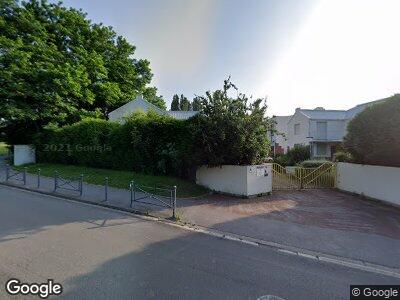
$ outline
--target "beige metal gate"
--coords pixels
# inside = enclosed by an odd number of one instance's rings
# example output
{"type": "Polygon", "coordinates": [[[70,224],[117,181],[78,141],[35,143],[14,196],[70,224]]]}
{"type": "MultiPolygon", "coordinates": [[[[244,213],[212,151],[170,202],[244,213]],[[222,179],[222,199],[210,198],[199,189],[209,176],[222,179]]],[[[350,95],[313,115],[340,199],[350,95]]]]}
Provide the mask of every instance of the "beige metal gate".
{"type": "Polygon", "coordinates": [[[283,167],[279,164],[273,163],[273,190],[302,189],[331,188],[336,187],[336,164],[330,163],[328,162],[316,168],[290,167],[283,167]]]}

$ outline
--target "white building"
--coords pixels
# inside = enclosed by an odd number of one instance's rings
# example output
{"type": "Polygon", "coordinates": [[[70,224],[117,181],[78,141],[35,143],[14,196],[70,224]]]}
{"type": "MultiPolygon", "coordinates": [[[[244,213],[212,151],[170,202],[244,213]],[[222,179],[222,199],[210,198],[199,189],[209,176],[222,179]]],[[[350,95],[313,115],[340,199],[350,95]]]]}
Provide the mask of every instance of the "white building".
{"type": "Polygon", "coordinates": [[[314,109],[305,109],[297,108],[295,112],[292,116],[273,116],[276,124],[276,130],[281,134],[275,134],[271,139],[273,146],[274,153],[285,153],[296,145],[310,145],[311,149],[311,156],[315,158],[331,158],[336,151],[337,146],[342,142],[347,132],[347,126],[350,120],[357,114],[369,106],[387,99],[383,99],[358,105],[348,110],[326,110],[322,107],[318,107],[314,109]]]}
{"type": "Polygon", "coordinates": [[[120,107],[109,113],[109,120],[118,122],[123,123],[126,117],[137,111],[147,112],[151,110],[161,115],[167,115],[180,120],[184,120],[194,116],[199,112],[197,111],[167,111],[160,108],[147,101],[140,95],[133,100],[120,107]]]}

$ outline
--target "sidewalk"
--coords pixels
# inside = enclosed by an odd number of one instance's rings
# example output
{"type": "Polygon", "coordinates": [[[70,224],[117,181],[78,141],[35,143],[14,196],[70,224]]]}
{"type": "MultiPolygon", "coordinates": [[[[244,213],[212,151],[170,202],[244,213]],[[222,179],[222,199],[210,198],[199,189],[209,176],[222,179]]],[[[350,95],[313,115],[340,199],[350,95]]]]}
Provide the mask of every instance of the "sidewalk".
{"type": "MultiPolygon", "coordinates": [[[[0,178],[0,182],[7,184],[25,188],[31,190],[48,194],[65,197],[75,200],[78,200],[110,207],[123,209],[123,210],[148,214],[161,218],[170,218],[172,215],[172,209],[165,207],[155,206],[133,202],[132,208],[130,205],[130,192],[128,186],[126,190],[110,187],[108,187],[107,196],[107,201],[105,201],[105,187],[91,184],[83,183],[83,193],[81,197],[79,191],[71,191],[63,189],[58,189],[54,193],[54,178],[40,176],[40,188],[37,187],[37,175],[27,173],[26,180],[26,185],[24,186],[22,181],[18,181],[13,178],[6,182],[5,167],[2,167],[0,178]]],[[[147,196],[144,200],[151,203],[158,204],[160,203],[158,201],[147,196]]],[[[143,197],[146,195],[136,191],[136,197],[143,197]]]]}
{"type": "MultiPolygon", "coordinates": [[[[380,265],[400,269],[400,209],[369,201],[335,190],[304,190],[302,191],[278,191],[269,196],[253,199],[241,199],[219,195],[211,195],[195,199],[177,199],[177,213],[181,220],[188,223],[212,229],[285,245],[380,265]]],[[[89,202],[148,214],[161,218],[169,218],[172,214],[171,209],[135,203],[130,208],[130,194],[128,190],[118,189],[109,187],[108,194],[108,201],[104,203],[104,186],[84,184],[82,197],[76,192],[63,191],[57,194],[89,202]]],[[[28,173],[26,188],[52,194],[54,187],[54,179],[41,176],[40,190],[36,187],[37,177],[28,173]]],[[[2,170],[0,179],[3,183],[6,175],[2,170]]],[[[11,184],[22,186],[22,183],[9,180],[11,184]]]]}

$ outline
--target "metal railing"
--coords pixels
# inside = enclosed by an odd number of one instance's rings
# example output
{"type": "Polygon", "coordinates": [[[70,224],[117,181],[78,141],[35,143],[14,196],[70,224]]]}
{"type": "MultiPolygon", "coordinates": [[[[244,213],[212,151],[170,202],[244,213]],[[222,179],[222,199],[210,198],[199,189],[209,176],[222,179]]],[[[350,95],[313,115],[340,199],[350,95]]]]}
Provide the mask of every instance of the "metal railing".
{"type": "Polygon", "coordinates": [[[79,192],[79,195],[82,196],[83,192],[83,174],[77,177],[71,178],[62,178],[56,170],[54,173],[54,193],[55,191],[56,193],[57,189],[62,189],[66,190],[79,192]]]}
{"type": "MultiPolygon", "coordinates": [[[[129,185],[129,205],[132,209],[134,203],[138,203],[166,208],[170,208],[172,211],[172,218],[176,219],[176,210],[177,190],[177,186],[170,186],[157,183],[152,186],[139,185],[134,181],[132,180],[129,185]]],[[[79,196],[83,196],[83,181],[84,175],[82,174],[78,176],[66,178],[61,176],[59,172],[55,170],[54,175],[54,185],[53,192],[57,192],[59,190],[66,190],[80,193],[79,196]]],[[[27,183],[27,170],[26,166],[22,171],[15,171],[8,165],[6,165],[6,181],[11,179],[21,181],[22,181],[25,186],[27,183]]],[[[104,177],[104,198],[99,202],[110,202],[109,191],[110,177],[104,177]]],[[[37,169],[36,174],[36,185],[37,189],[41,189],[41,169],[37,169]]],[[[31,179],[35,180],[35,177],[31,177],[31,179]]],[[[50,183],[45,181],[46,185],[50,183]]]]}
{"type": "Polygon", "coordinates": [[[26,166],[22,171],[15,171],[8,165],[6,165],[6,181],[8,181],[11,179],[18,181],[22,181],[25,186],[26,184],[26,178],[27,170],[26,166]]]}
{"type": "Polygon", "coordinates": [[[134,202],[150,205],[161,207],[164,207],[172,209],[172,218],[176,219],[176,197],[177,187],[175,186],[170,187],[161,185],[159,184],[155,184],[154,187],[140,186],[133,181],[131,181],[129,186],[130,194],[130,207],[132,207],[134,202]],[[152,199],[157,202],[149,202],[144,199],[152,199]],[[155,193],[153,194],[148,191],[150,188],[155,193]],[[159,194],[158,192],[166,194],[165,196],[159,194]],[[143,195],[138,197],[138,193],[140,193],[143,195]]]}

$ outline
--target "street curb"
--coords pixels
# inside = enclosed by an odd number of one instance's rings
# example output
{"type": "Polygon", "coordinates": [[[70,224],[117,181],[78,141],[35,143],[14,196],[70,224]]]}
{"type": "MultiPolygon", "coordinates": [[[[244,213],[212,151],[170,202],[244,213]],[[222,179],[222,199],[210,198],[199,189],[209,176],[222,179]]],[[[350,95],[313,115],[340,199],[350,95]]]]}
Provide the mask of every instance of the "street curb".
{"type": "Polygon", "coordinates": [[[204,227],[198,225],[182,222],[169,220],[146,214],[137,210],[124,208],[111,205],[99,202],[94,202],[77,198],[72,196],[46,192],[4,182],[0,182],[0,185],[18,189],[33,193],[41,194],[57,198],[81,203],[127,214],[141,219],[165,224],[182,229],[204,234],[231,241],[238,242],[254,246],[272,248],[283,254],[296,256],[304,258],[311,259],[326,263],[330,263],[347,267],[354,269],[370,272],[393,277],[400,278],[400,269],[376,264],[361,260],[357,260],[310,250],[264,240],[251,237],[204,227]]]}

